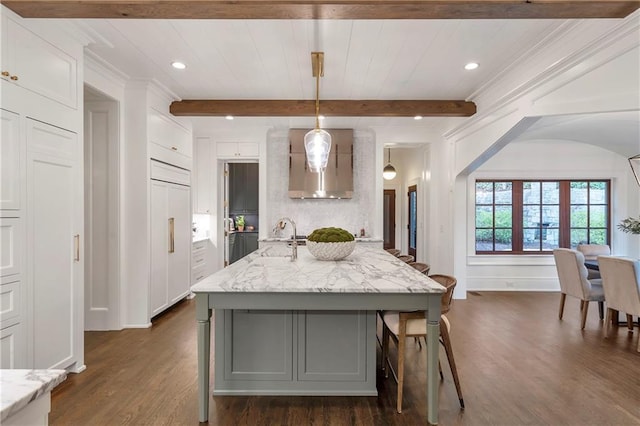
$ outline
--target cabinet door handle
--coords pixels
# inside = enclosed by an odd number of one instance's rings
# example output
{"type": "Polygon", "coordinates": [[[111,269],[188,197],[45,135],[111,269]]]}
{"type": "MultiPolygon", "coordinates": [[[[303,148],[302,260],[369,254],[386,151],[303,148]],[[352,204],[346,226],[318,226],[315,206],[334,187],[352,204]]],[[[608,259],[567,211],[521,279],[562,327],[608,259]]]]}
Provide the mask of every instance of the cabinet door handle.
{"type": "Polygon", "coordinates": [[[176,148],[178,147],[173,146],[170,148],[175,151],[179,150],[176,148]]]}
{"type": "Polygon", "coordinates": [[[1,75],[5,77],[9,77],[10,75],[10,73],[6,71],[2,71],[1,74],[1,75]]]}
{"type": "Polygon", "coordinates": [[[17,81],[18,80],[18,76],[14,76],[16,75],[10,77],[10,79],[14,81],[17,81]]]}
{"type": "Polygon", "coordinates": [[[174,224],[175,220],[172,216],[172,218],[169,218],[169,248],[168,252],[170,253],[174,253],[175,251],[175,235],[174,233],[175,229],[174,224]]]}
{"type": "Polygon", "coordinates": [[[77,234],[75,235],[74,236],[74,261],[79,262],[80,260],[80,236],[81,235],[77,234]]]}

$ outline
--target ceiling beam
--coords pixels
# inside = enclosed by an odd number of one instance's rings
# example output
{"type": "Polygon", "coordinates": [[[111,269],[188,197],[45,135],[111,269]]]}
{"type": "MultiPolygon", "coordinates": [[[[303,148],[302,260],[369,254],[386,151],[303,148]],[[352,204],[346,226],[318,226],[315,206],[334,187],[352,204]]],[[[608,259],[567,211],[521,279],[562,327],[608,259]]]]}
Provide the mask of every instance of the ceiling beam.
{"type": "Polygon", "coordinates": [[[1,3],[25,18],[118,18],[141,19],[542,19],[623,18],[640,7],[640,0],[232,0],[1,0],[1,3]]]}
{"type": "MultiPolygon", "coordinates": [[[[425,117],[468,117],[476,114],[476,105],[472,102],[457,100],[320,100],[320,114],[326,116],[337,116],[402,117],[413,117],[419,115],[425,117]]],[[[213,116],[262,117],[266,116],[277,117],[315,116],[315,100],[183,100],[171,102],[170,111],[175,116],[213,116]]]]}

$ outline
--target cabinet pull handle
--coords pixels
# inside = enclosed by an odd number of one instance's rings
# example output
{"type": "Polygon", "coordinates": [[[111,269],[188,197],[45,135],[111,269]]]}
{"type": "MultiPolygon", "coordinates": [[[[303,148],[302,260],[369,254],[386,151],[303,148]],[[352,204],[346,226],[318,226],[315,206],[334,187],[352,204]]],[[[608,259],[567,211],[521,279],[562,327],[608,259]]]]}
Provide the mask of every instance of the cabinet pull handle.
{"type": "Polygon", "coordinates": [[[10,79],[14,81],[17,81],[18,80],[18,76],[14,76],[16,75],[10,77],[10,79]]]}
{"type": "Polygon", "coordinates": [[[6,71],[2,71],[1,74],[2,76],[9,77],[10,75],[10,73],[6,71]]]}
{"type": "Polygon", "coordinates": [[[170,148],[175,151],[177,151],[177,147],[173,146],[170,148]]]}
{"type": "Polygon", "coordinates": [[[169,223],[169,253],[174,253],[175,251],[175,243],[174,224],[175,220],[173,217],[168,219],[169,223]]]}
{"type": "Polygon", "coordinates": [[[80,236],[81,235],[77,234],[75,235],[74,236],[74,261],[79,262],[80,260],[80,236]]]}

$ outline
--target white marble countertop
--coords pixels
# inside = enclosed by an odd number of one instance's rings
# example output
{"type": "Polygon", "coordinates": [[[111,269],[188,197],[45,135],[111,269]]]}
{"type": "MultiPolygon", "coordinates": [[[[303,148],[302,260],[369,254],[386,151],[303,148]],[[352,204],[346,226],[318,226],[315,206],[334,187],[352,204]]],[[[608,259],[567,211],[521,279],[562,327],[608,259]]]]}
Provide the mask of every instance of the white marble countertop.
{"type": "MultiPolygon", "coordinates": [[[[259,239],[259,242],[289,242],[292,240],[289,238],[283,238],[270,237],[266,238],[263,238],[259,239]]],[[[357,241],[355,242],[383,242],[383,240],[378,238],[368,237],[358,237],[354,239],[357,241]]]]}
{"type": "Polygon", "coordinates": [[[291,248],[284,245],[274,245],[261,248],[224,269],[213,274],[191,287],[192,292],[225,292],[260,293],[264,292],[289,293],[444,293],[444,287],[384,250],[357,244],[354,252],[344,259],[337,261],[321,261],[312,256],[306,247],[298,247],[298,257],[295,262],[284,256],[291,254],[291,248]]]}
{"type": "Polygon", "coordinates": [[[66,379],[67,372],[64,370],[36,370],[14,369],[1,369],[0,374],[1,402],[0,415],[0,420],[4,420],[19,411],[42,395],[52,390],[53,388],[66,379]]]}

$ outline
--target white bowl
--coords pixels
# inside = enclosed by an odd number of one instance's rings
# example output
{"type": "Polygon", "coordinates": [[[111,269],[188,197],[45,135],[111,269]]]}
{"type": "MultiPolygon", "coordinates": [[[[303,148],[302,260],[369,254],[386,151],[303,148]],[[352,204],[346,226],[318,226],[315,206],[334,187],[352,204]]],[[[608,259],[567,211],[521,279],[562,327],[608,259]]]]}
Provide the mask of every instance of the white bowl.
{"type": "Polygon", "coordinates": [[[356,244],[356,241],[339,242],[321,242],[307,241],[306,245],[310,253],[318,259],[321,260],[339,260],[344,258],[351,254],[355,248],[356,244]]]}

